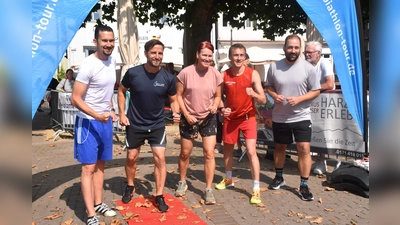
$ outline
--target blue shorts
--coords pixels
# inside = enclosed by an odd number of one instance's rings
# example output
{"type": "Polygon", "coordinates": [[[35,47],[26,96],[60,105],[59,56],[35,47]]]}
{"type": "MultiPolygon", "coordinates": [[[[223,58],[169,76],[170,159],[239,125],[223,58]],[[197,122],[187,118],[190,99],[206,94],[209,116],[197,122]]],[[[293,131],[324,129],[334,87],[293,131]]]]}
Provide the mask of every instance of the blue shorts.
{"type": "Polygon", "coordinates": [[[99,160],[107,161],[112,159],[113,135],[112,125],[112,121],[111,117],[107,123],[103,123],[99,121],[82,118],[77,116],[75,123],[74,150],[74,158],[78,160],[80,163],[87,164],[95,164],[99,160]]]}

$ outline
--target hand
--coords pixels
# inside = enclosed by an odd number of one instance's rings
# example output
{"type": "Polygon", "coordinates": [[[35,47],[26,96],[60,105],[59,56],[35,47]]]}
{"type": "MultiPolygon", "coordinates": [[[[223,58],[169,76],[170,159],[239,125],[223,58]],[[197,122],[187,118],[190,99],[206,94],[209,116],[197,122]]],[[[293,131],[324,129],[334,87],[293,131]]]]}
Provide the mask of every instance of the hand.
{"type": "Polygon", "coordinates": [[[254,92],[252,88],[250,87],[248,88],[246,88],[246,94],[252,97],[254,97],[254,92]]]}
{"type": "Polygon", "coordinates": [[[299,98],[297,97],[289,97],[285,99],[287,100],[287,102],[292,106],[294,106],[298,104],[299,102],[299,98]]]}
{"type": "Polygon", "coordinates": [[[276,95],[278,96],[274,99],[274,103],[276,104],[280,104],[287,99],[282,95],[276,95]]]}
{"type": "Polygon", "coordinates": [[[197,123],[198,119],[193,116],[189,114],[186,116],[185,117],[186,119],[189,124],[189,125],[193,125],[193,124],[197,123]]]}
{"type": "Polygon", "coordinates": [[[213,114],[217,113],[217,107],[213,105],[212,105],[208,107],[208,110],[211,111],[209,112],[213,114]]]}
{"type": "Polygon", "coordinates": [[[111,112],[112,120],[113,122],[117,122],[118,121],[118,117],[115,113],[114,111],[111,112]]]}
{"type": "Polygon", "coordinates": [[[228,117],[230,115],[231,111],[231,109],[229,108],[223,108],[221,112],[222,116],[224,117],[228,117]]]}
{"type": "Polygon", "coordinates": [[[97,118],[94,118],[97,120],[101,122],[106,123],[108,122],[111,116],[111,113],[109,112],[104,112],[100,114],[97,114],[97,118]]]}
{"type": "Polygon", "coordinates": [[[174,113],[172,114],[173,116],[173,122],[176,123],[180,123],[181,114],[179,113],[174,113]]]}
{"type": "Polygon", "coordinates": [[[121,114],[120,117],[120,125],[123,126],[129,126],[130,124],[129,120],[126,116],[125,114],[121,114]]]}

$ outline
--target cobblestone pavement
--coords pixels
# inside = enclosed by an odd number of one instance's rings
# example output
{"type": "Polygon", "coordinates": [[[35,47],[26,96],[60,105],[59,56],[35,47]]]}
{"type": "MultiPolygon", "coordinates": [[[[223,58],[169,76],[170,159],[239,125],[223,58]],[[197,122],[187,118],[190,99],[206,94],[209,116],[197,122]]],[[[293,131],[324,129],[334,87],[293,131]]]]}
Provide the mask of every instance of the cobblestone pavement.
{"type": "MultiPolygon", "coordinates": [[[[190,208],[201,218],[209,224],[314,224],[369,224],[369,199],[351,193],[340,191],[327,191],[326,177],[310,176],[309,184],[315,198],[312,202],[301,201],[297,193],[300,178],[298,174],[296,154],[286,160],[284,175],[287,186],[278,190],[267,190],[268,185],[274,177],[273,162],[265,158],[265,150],[258,150],[261,165],[260,185],[262,190],[261,194],[263,206],[254,206],[249,203],[252,187],[252,183],[247,156],[239,163],[235,161],[233,174],[235,181],[235,189],[214,190],[214,194],[217,200],[217,204],[211,206],[198,204],[202,198],[205,187],[201,141],[197,140],[192,154],[187,180],[189,187],[185,198],[180,198],[183,203],[190,208]],[[200,205],[200,208],[192,207],[196,205],[200,205]]],[[[81,166],[73,157],[73,140],[71,136],[62,134],[60,139],[52,142],[50,138],[54,131],[49,128],[47,110],[37,114],[32,124],[32,221],[39,225],[61,224],[73,218],[72,224],[85,224],[86,218],[86,213],[80,189],[80,172],[81,166]],[[48,220],[44,218],[57,214],[61,216],[52,220],[48,220]]],[[[113,201],[121,198],[125,185],[124,161],[126,152],[122,148],[121,143],[115,142],[114,147],[114,159],[106,163],[104,190],[104,202],[111,206],[115,206],[113,201]]],[[[179,177],[177,165],[180,146],[179,134],[177,125],[167,126],[167,147],[166,158],[168,171],[165,191],[173,195],[179,177]]],[[[138,165],[139,171],[135,182],[136,194],[150,195],[155,193],[155,185],[153,173],[154,168],[153,159],[149,146],[142,146],[138,165]]],[[[223,154],[216,154],[216,168],[214,180],[214,185],[224,178],[223,154]]],[[[101,217],[99,219],[109,225],[113,218],[101,217]]],[[[116,218],[125,223],[121,214],[118,213],[116,218]]],[[[329,166],[330,172],[334,168],[329,166]]]]}

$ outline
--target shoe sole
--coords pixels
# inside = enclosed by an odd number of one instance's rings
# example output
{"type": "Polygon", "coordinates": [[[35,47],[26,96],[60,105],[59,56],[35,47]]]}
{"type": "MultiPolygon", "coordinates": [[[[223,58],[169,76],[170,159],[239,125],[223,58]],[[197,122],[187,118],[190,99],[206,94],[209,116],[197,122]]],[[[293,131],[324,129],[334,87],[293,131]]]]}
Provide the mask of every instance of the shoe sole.
{"type": "Polygon", "coordinates": [[[212,205],[216,204],[216,202],[205,202],[206,205],[212,205]]]}
{"type": "Polygon", "coordinates": [[[187,194],[186,193],[186,192],[188,188],[188,186],[186,186],[184,193],[184,194],[175,193],[175,197],[182,197],[187,194]]]}
{"type": "Polygon", "coordinates": [[[275,190],[281,189],[279,188],[286,185],[285,181],[281,182],[277,187],[272,187],[270,186],[267,188],[275,190]]]}
{"type": "Polygon", "coordinates": [[[307,199],[303,197],[303,195],[299,192],[298,192],[300,196],[303,201],[313,201],[314,199],[314,197],[310,198],[312,199],[307,199]]]}
{"type": "Polygon", "coordinates": [[[234,187],[234,186],[233,182],[232,184],[226,185],[225,187],[221,188],[217,188],[217,186],[215,186],[215,189],[219,190],[223,190],[227,188],[234,187]]]}

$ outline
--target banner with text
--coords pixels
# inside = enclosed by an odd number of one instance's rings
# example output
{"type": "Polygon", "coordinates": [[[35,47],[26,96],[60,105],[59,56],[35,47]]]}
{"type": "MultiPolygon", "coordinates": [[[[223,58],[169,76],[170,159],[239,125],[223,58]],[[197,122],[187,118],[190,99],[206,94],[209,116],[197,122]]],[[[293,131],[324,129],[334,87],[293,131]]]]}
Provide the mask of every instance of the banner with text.
{"type": "Polygon", "coordinates": [[[333,56],[336,71],[340,81],[342,91],[347,103],[347,108],[360,128],[362,135],[364,132],[363,95],[363,78],[361,62],[359,33],[356,10],[354,0],[339,1],[325,0],[296,0],[309,17],[328,44],[333,56]]]}
{"type": "Polygon", "coordinates": [[[32,80],[32,119],[49,84],[69,44],[82,23],[98,0],[47,0],[32,0],[32,67],[33,71],[32,80]]]}

